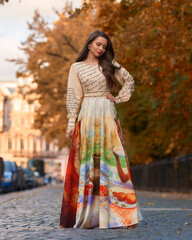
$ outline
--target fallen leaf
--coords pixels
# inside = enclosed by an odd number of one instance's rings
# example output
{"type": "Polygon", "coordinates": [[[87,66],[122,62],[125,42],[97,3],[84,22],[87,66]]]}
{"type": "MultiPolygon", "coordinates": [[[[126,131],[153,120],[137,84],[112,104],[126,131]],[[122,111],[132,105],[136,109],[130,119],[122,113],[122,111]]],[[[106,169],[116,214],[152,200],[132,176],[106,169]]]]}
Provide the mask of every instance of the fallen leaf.
{"type": "Polygon", "coordinates": [[[183,225],[192,225],[192,223],[187,223],[187,222],[183,225]]]}
{"type": "Polygon", "coordinates": [[[154,205],[154,203],[152,202],[147,202],[146,204],[150,205],[154,205]]]}

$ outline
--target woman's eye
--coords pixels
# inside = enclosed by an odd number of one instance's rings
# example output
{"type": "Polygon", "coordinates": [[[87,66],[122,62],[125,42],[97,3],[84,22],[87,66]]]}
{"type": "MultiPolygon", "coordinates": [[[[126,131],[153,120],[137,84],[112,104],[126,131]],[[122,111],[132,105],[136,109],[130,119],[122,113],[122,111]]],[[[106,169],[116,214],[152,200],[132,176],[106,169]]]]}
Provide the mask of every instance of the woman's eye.
{"type": "MultiPolygon", "coordinates": [[[[98,46],[102,45],[100,43],[96,43],[97,47],[98,46]]],[[[107,47],[108,46],[103,46],[103,49],[106,49],[107,47]]]]}

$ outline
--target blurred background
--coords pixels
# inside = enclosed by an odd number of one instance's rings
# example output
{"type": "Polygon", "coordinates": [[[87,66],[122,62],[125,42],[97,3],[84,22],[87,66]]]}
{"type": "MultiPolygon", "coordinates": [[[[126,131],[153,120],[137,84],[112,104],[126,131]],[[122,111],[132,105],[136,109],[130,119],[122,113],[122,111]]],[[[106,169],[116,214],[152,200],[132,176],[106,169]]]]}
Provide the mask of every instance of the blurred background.
{"type": "Polygon", "coordinates": [[[70,144],[65,137],[65,133],[67,125],[66,110],[66,90],[69,67],[75,60],[89,34],[96,29],[104,31],[110,36],[113,44],[117,61],[130,72],[135,81],[135,91],[128,103],[123,103],[117,106],[128,154],[134,181],[136,188],[157,191],[174,191],[188,192],[192,191],[192,59],[192,4],[190,0],[93,0],[87,1],[75,0],[71,1],[57,0],[0,0],[0,160],[0,189],[10,191],[51,183],[63,182],[66,168],[70,144]]]}

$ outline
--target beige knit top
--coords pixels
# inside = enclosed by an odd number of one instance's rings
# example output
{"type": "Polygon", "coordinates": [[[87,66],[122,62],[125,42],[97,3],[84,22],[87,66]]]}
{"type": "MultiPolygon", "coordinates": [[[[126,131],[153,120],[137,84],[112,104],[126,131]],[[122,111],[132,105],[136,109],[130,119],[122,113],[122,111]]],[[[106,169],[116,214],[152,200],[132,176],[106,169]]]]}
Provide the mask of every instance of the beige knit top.
{"type": "MultiPolygon", "coordinates": [[[[81,104],[83,97],[106,97],[110,93],[110,89],[108,88],[106,79],[102,72],[102,68],[99,64],[93,65],[88,65],[82,61],[80,62],[76,62],[71,65],[68,78],[67,93],[67,97],[66,101],[68,124],[68,128],[72,128],[75,127],[75,124],[81,104]]],[[[115,77],[122,87],[118,94],[115,98],[115,103],[117,104],[123,102],[125,102],[129,100],[134,89],[134,79],[130,74],[125,68],[121,67],[120,70],[116,69],[115,77]]],[[[112,63],[118,66],[121,65],[115,61],[112,63]]]]}

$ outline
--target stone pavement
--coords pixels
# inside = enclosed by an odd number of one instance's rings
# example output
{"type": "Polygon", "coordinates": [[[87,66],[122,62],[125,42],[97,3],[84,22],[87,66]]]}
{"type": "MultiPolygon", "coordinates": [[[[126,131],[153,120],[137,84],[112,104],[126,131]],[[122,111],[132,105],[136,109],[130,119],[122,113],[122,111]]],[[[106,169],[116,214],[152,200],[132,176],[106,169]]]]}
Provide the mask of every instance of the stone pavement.
{"type": "Polygon", "coordinates": [[[133,240],[145,239],[150,240],[173,240],[180,239],[187,240],[192,239],[192,195],[171,193],[161,193],[142,191],[136,191],[136,194],[144,220],[140,221],[137,228],[133,229],[126,229],[122,228],[116,229],[62,229],[58,227],[63,190],[63,185],[54,185],[52,186],[47,186],[21,192],[5,194],[0,194],[0,239],[17,239],[21,240],[26,239],[32,240],[51,239],[57,240],[58,239],[84,239],[88,240],[105,239],[116,240],[114,239],[124,240],[128,239],[133,240]]]}

